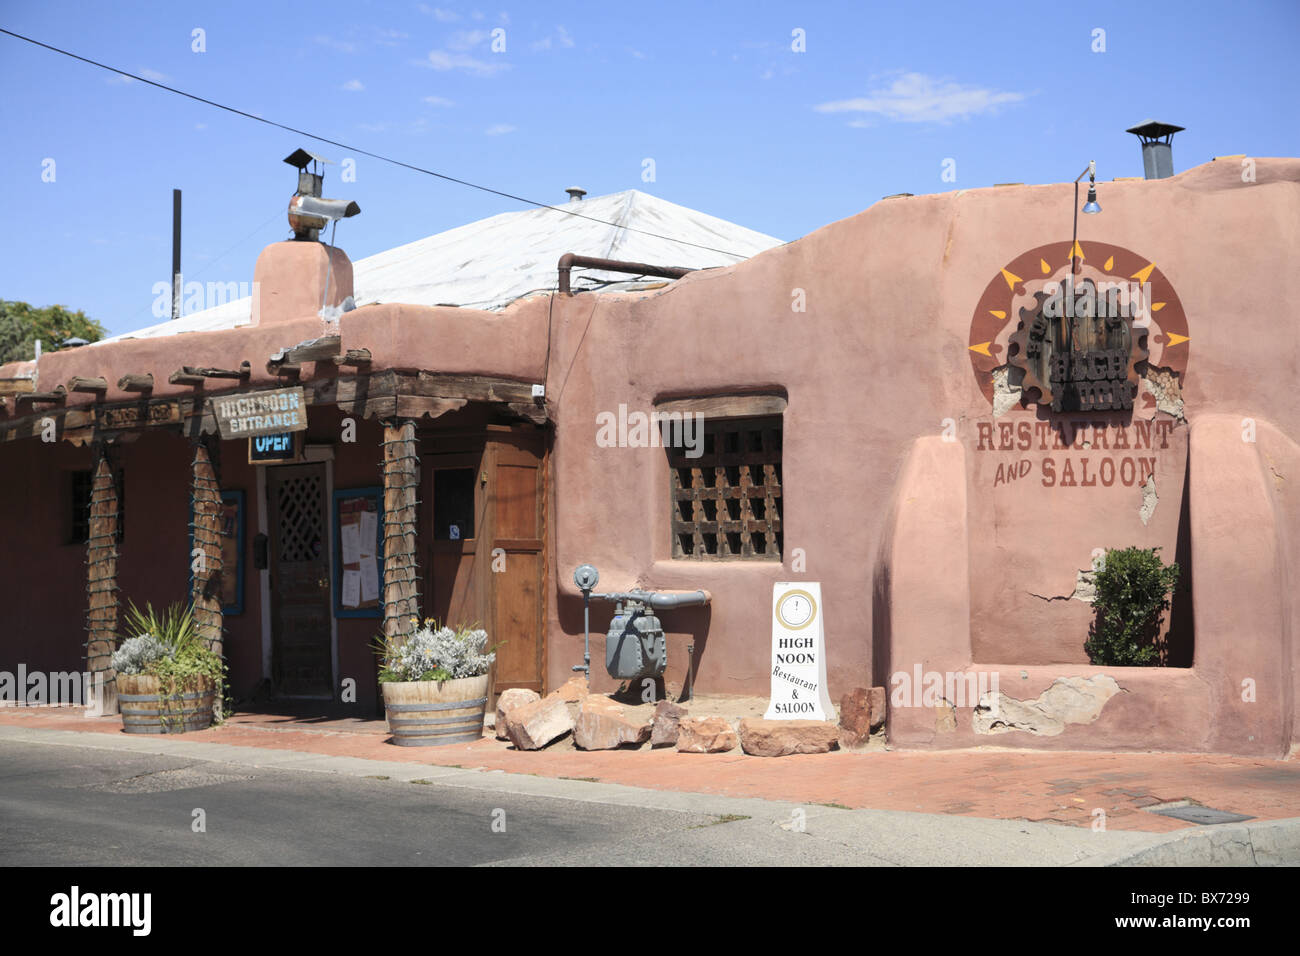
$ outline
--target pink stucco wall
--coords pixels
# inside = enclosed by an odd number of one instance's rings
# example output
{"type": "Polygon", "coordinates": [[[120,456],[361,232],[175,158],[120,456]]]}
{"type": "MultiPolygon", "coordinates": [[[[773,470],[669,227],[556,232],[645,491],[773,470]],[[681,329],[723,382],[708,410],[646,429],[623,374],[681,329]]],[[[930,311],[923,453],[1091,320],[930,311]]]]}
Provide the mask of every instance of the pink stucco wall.
{"type": "MultiPolygon", "coordinates": [[[[898,745],[1155,748],[1281,754],[1297,740],[1296,702],[1300,697],[1300,504],[1292,487],[1300,466],[1300,401],[1293,298],[1295,221],[1300,221],[1300,160],[1257,159],[1255,182],[1243,183],[1236,163],[1208,163],[1167,180],[1100,184],[1103,214],[1081,221],[1079,241],[1123,247],[1159,267],[1186,314],[1187,341],[1162,343],[1164,365],[1183,355],[1182,418],[1142,405],[1128,415],[1070,416],[1083,427],[1071,449],[1037,445],[1042,412],[1014,407],[997,417],[972,366],[972,323],[983,293],[1004,267],[1026,251],[1068,242],[1074,189],[1067,185],[1005,187],[890,200],[733,267],[695,273],[657,292],[526,298],[501,313],[384,304],[348,312],[340,322],[344,348],[371,348],[376,366],[491,375],[544,384],[554,426],[547,684],[565,681],[582,656],[581,603],[569,575],[583,561],[601,569],[601,588],[708,589],[711,607],[667,613],[671,681],[681,681],[692,642],[699,691],[766,694],[768,686],[771,587],[778,580],[821,581],[832,697],[921,666],[942,671],[999,670],[1004,694],[1029,701],[1059,679],[1112,675],[1124,689],[1093,717],[1052,736],[1016,731],[991,737],[972,730],[972,707],[959,708],[951,725],[931,708],[894,709],[889,732],[898,745]],[[784,562],[703,562],[670,558],[667,460],[662,448],[599,448],[596,416],[621,406],[649,413],[660,400],[749,390],[778,390],[789,398],[783,421],[784,562]],[[1092,669],[1082,649],[1092,610],[1070,595],[1097,547],[1156,546],[1187,571],[1167,627],[1182,668],[1092,669]],[[1083,480],[1083,460],[1145,458],[1154,470],[1154,511],[1136,482],[1083,480]],[[1152,446],[1139,451],[1099,448],[1087,428],[1100,422],[1153,433],[1152,446]],[[1081,480],[1060,481],[1067,459],[1081,480]],[[1245,419],[1254,422],[1255,441],[1242,441],[1245,419]]],[[[248,357],[256,384],[270,384],[263,365],[271,352],[327,331],[320,319],[286,317],[251,328],[57,353],[41,360],[39,389],[79,375],[117,376],[151,369],[160,383],[180,364],[227,366],[248,357]]],[[[610,685],[600,666],[608,609],[592,615],[596,686],[610,685]]],[[[294,281],[288,266],[282,276],[258,268],[265,282],[294,281]]]]}

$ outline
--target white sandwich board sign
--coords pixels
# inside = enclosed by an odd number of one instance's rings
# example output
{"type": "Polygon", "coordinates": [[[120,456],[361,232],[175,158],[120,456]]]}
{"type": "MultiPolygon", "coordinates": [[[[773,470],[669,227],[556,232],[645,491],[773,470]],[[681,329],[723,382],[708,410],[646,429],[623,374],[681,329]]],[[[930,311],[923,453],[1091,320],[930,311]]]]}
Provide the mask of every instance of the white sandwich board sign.
{"type": "Polygon", "coordinates": [[[773,589],[771,699],[764,719],[783,719],[829,720],[836,719],[827,686],[821,591],[819,583],[795,582],[777,582],[773,589]]]}

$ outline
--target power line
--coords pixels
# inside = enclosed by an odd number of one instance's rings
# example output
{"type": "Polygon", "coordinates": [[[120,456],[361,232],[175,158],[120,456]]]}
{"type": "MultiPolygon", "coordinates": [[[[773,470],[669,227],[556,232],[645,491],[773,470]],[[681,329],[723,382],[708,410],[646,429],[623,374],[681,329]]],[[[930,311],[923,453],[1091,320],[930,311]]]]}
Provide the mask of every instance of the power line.
{"type": "Polygon", "coordinates": [[[91,59],[0,27],[1,33],[96,67],[252,120],[404,168],[457,184],[527,204],[682,245],[698,248],[744,259],[748,256],[604,220],[575,211],[540,202],[427,169],[274,121],[167,85],[91,59]]]}

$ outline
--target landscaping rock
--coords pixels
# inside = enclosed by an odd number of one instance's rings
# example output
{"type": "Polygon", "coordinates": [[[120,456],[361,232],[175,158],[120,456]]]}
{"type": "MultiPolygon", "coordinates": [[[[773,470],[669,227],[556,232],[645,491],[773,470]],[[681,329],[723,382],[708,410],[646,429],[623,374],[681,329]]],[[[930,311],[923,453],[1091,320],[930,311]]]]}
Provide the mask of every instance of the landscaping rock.
{"type": "Polygon", "coordinates": [[[517,706],[507,714],[505,721],[508,739],[518,750],[538,750],[573,730],[574,722],[565,703],[559,699],[548,697],[517,706]]]}
{"type": "Polygon", "coordinates": [[[585,678],[574,676],[546,696],[559,699],[567,703],[581,702],[590,693],[585,678]]]}
{"type": "Polygon", "coordinates": [[[511,688],[502,692],[498,699],[495,717],[495,735],[498,740],[507,740],[506,719],[509,713],[517,707],[540,700],[540,695],[534,691],[522,688],[511,688]]]}
{"type": "Polygon", "coordinates": [[[872,721],[872,695],[870,689],[859,687],[842,697],[840,705],[840,719],[838,731],[838,741],[841,748],[847,750],[862,750],[866,748],[870,740],[872,721]]]}
{"type": "Polygon", "coordinates": [[[687,716],[680,719],[676,751],[686,753],[718,753],[733,750],[739,745],[739,739],[730,722],[722,717],[693,717],[687,716]]]}
{"type": "Polygon", "coordinates": [[[887,695],[886,688],[882,686],[870,688],[871,702],[871,728],[874,732],[884,724],[886,717],[886,707],[887,695]]]}
{"type": "Polygon", "coordinates": [[[756,718],[746,718],[740,722],[740,744],[745,753],[756,756],[774,757],[800,753],[805,754],[829,752],[837,744],[839,731],[835,724],[828,721],[794,720],[767,720],[756,718]]]}
{"type": "Polygon", "coordinates": [[[686,709],[667,700],[661,700],[656,704],[653,716],[652,729],[650,740],[652,747],[676,745],[679,735],[680,721],[689,714],[686,709]]]}
{"type": "Polygon", "coordinates": [[[611,750],[626,745],[640,745],[650,738],[651,723],[638,716],[629,715],[620,704],[602,695],[589,695],[582,700],[580,712],[574,727],[574,741],[577,747],[584,750],[611,750]]]}

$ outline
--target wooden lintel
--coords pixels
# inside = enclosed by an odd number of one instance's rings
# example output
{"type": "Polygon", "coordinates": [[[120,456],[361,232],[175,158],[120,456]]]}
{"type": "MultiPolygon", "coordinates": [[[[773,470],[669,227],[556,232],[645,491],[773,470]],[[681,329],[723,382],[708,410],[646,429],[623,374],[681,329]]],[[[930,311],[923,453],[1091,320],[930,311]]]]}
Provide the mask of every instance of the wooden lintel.
{"type": "Polygon", "coordinates": [[[103,393],[107,391],[108,385],[107,380],[101,376],[92,378],[75,376],[67,384],[68,391],[77,392],[103,393]]]}
{"type": "Polygon", "coordinates": [[[437,418],[446,413],[460,409],[468,403],[468,399],[452,398],[444,398],[410,395],[397,395],[395,413],[400,418],[417,418],[424,417],[437,418]]]}
{"type": "Polygon", "coordinates": [[[537,425],[544,425],[548,419],[548,413],[545,404],[513,402],[507,403],[507,407],[515,416],[529,421],[537,425]]]}
{"type": "Polygon", "coordinates": [[[117,386],[119,390],[141,392],[153,390],[154,384],[154,378],[151,372],[141,374],[125,374],[118,381],[117,386]]]}
{"type": "Polygon", "coordinates": [[[532,402],[532,384],[482,376],[441,374],[421,371],[414,375],[403,375],[398,382],[398,394],[415,394],[436,397],[463,398],[473,401],[498,402],[532,402]]]}
{"type": "Polygon", "coordinates": [[[373,359],[370,350],[362,348],[363,349],[349,349],[341,355],[335,356],[333,360],[336,365],[341,366],[356,366],[369,365],[373,359]]]}

